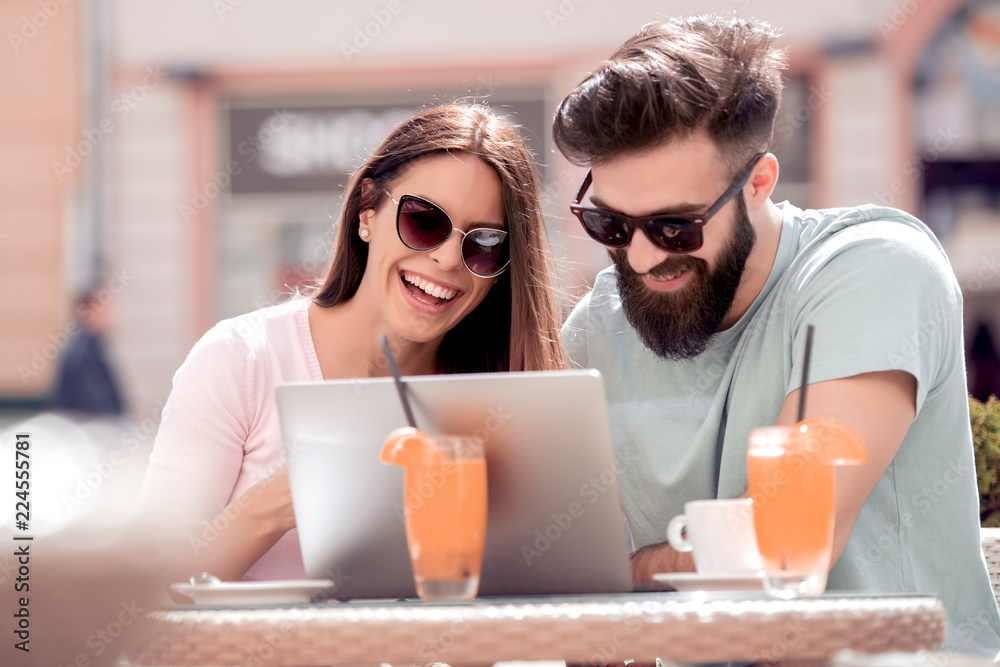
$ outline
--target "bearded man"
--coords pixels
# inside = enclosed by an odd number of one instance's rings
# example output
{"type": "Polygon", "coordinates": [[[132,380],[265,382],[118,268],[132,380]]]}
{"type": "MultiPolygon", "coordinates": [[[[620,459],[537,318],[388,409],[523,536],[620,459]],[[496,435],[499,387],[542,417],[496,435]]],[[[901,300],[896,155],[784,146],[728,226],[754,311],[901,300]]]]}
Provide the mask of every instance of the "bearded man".
{"type": "Polygon", "coordinates": [[[553,133],[557,146],[572,162],[591,168],[571,208],[592,238],[608,247],[613,261],[568,318],[562,333],[573,362],[600,370],[605,380],[623,502],[637,549],[632,558],[634,579],[647,583],[656,572],[694,570],[691,559],[664,543],[666,523],[693,499],[738,497],[747,493],[747,442],[751,428],[796,423],[807,328],[815,327],[804,416],[835,418],[859,432],[868,447],[866,464],[837,469],[834,541],[827,590],[937,594],[945,605],[948,624],[946,649],[996,658],[1000,647],[1000,622],[980,546],[978,500],[965,377],[961,290],[940,244],[922,222],[901,211],[872,205],[811,211],[769,200],[778,178],[778,161],[768,150],[781,94],[782,53],[773,45],[777,34],[765,23],[709,16],[683,18],[647,25],[569,94],[556,111],[553,133]]]}

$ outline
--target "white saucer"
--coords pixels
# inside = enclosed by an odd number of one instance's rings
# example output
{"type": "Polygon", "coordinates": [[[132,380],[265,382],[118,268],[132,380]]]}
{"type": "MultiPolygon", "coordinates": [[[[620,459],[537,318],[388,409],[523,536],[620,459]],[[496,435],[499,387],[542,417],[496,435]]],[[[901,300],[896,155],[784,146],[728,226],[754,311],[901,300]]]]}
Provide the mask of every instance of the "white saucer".
{"type": "Polygon", "coordinates": [[[763,574],[717,574],[707,575],[696,573],[657,573],[652,576],[655,581],[668,585],[678,591],[763,591],[763,574]]]}
{"type": "Polygon", "coordinates": [[[327,588],[332,588],[336,584],[331,580],[277,580],[273,581],[200,583],[196,584],[184,583],[173,584],[169,587],[176,593],[191,599],[195,605],[214,606],[245,606],[306,603],[312,600],[313,596],[327,588]]]}

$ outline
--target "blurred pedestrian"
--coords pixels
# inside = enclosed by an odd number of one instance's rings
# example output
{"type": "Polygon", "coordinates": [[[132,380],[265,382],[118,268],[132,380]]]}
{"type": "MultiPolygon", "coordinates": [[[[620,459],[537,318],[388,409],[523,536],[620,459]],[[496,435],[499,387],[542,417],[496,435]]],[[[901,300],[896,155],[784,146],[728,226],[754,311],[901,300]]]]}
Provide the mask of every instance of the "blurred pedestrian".
{"type": "Polygon", "coordinates": [[[108,304],[99,298],[99,292],[88,291],[79,297],[75,311],[77,315],[76,328],[61,356],[55,384],[49,400],[49,408],[61,412],[73,412],[94,415],[121,416],[124,412],[124,407],[116,378],[105,353],[105,334],[109,328],[110,314],[108,304]]]}

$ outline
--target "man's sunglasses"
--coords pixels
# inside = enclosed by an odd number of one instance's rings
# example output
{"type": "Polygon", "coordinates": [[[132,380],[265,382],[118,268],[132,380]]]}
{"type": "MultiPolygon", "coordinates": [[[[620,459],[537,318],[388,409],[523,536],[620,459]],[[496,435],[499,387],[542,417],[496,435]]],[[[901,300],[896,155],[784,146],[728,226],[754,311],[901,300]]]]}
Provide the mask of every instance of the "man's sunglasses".
{"type": "Polygon", "coordinates": [[[449,239],[453,231],[463,234],[462,253],[464,264],[475,276],[492,279],[502,273],[509,264],[509,247],[506,231],[487,228],[472,229],[467,232],[456,229],[446,212],[431,202],[413,195],[403,194],[397,202],[386,190],[386,194],[397,206],[396,225],[399,238],[410,250],[427,251],[440,247],[449,239]]]}
{"type": "Polygon", "coordinates": [[[767,152],[761,152],[754,156],[748,165],[718,199],[702,214],[678,214],[632,217],[602,209],[579,206],[592,181],[592,172],[588,172],[570,208],[590,236],[601,244],[614,248],[624,248],[630,244],[633,232],[637,228],[642,229],[656,246],[673,253],[688,253],[700,249],[703,243],[702,227],[745,186],[756,164],[767,152]]]}

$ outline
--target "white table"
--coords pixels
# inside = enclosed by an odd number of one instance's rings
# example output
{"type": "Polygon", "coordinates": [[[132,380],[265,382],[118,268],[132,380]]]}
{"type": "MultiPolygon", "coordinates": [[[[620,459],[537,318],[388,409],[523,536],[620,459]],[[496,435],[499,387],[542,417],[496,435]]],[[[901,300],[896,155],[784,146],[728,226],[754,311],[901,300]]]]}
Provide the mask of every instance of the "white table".
{"type": "Polygon", "coordinates": [[[516,660],[566,660],[572,662],[618,662],[628,658],[651,663],[655,657],[678,662],[745,660],[827,659],[836,651],[847,648],[872,653],[940,648],[945,638],[945,618],[942,604],[932,596],[849,596],[785,601],[747,596],[720,598],[719,594],[638,593],[629,595],[508,599],[456,604],[430,604],[417,601],[325,603],[279,607],[226,609],[182,608],[151,612],[130,657],[134,665],[318,665],[392,663],[487,663],[516,660]]]}

